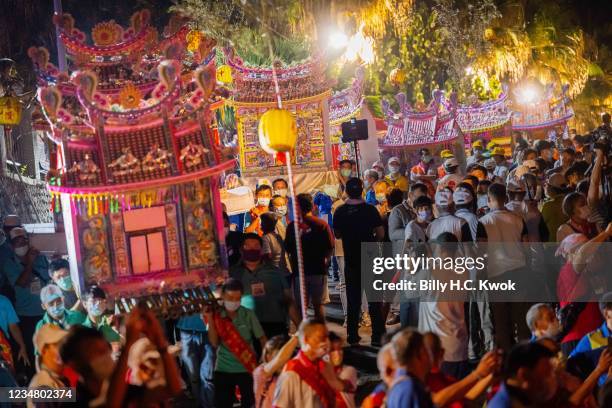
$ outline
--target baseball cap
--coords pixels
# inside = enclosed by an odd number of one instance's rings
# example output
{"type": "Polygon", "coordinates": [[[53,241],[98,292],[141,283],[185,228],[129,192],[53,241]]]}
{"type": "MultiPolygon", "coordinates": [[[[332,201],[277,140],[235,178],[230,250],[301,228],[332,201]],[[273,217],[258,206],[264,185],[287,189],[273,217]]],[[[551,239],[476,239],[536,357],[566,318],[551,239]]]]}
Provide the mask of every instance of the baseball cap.
{"type": "Polygon", "coordinates": [[[12,240],[18,237],[27,237],[27,233],[25,229],[20,227],[16,227],[12,229],[9,234],[11,240],[12,240]]]}
{"type": "Polygon", "coordinates": [[[383,165],[382,161],[378,160],[380,161],[375,161],[372,166],[372,169],[378,168],[376,167],[383,168],[384,170],[384,165],[383,165]]]}
{"type": "Polygon", "coordinates": [[[476,140],[476,141],[472,143],[472,148],[477,148],[475,147],[482,148],[483,148],[483,144],[481,140],[476,140]]]}
{"type": "Polygon", "coordinates": [[[493,150],[494,148],[498,146],[499,145],[495,142],[492,141],[487,144],[487,150],[493,150]]]}
{"type": "Polygon", "coordinates": [[[565,178],[562,174],[558,173],[555,173],[548,178],[547,183],[551,186],[558,189],[564,189],[567,187],[565,178]]]}
{"type": "Polygon", "coordinates": [[[471,193],[464,188],[460,187],[454,191],[452,198],[455,203],[460,205],[464,204],[468,204],[472,202],[473,198],[471,193]]]}
{"type": "Polygon", "coordinates": [[[33,341],[34,345],[39,352],[43,350],[44,346],[50,344],[55,344],[61,341],[68,335],[67,331],[54,324],[44,324],[36,331],[33,337],[33,341]]]}
{"type": "Polygon", "coordinates": [[[445,149],[440,152],[440,157],[443,159],[447,159],[455,157],[452,151],[448,149],[445,149]]]}
{"type": "Polygon", "coordinates": [[[56,299],[64,296],[61,290],[57,285],[53,284],[49,284],[41,289],[40,295],[41,303],[43,304],[47,304],[56,299]]]}
{"type": "Polygon", "coordinates": [[[3,228],[11,228],[18,227],[22,225],[19,215],[14,214],[10,214],[5,217],[3,224],[3,228]]]}
{"type": "Polygon", "coordinates": [[[498,155],[505,156],[505,149],[502,147],[496,146],[492,151],[491,155],[498,155]]]}
{"type": "Polygon", "coordinates": [[[449,158],[444,161],[444,167],[447,168],[457,167],[459,164],[457,160],[453,157],[454,158],[449,158]]]}
{"type": "Polygon", "coordinates": [[[453,201],[453,195],[451,192],[447,191],[440,191],[435,193],[435,204],[439,206],[446,206],[450,205],[453,201]]]}
{"type": "Polygon", "coordinates": [[[395,163],[400,164],[400,160],[399,158],[394,156],[394,157],[389,158],[388,162],[386,163],[391,164],[393,162],[397,162],[395,163]]]}

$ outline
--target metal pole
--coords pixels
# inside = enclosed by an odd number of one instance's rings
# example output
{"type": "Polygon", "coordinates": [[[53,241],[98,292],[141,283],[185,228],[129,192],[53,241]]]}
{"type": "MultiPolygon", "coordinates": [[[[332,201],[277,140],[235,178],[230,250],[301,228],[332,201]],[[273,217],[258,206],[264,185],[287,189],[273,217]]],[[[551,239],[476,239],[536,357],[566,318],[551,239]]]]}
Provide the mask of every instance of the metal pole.
{"type": "MultiPolygon", "coordinates": [[[[60,30],[59,26],[56,26],[56,40],[58,59],[58,67],[61,72],[67,72],[66,51],[63,43],[60,38],[60,30]]],[[[61,0],[53,0],[54,8],[54,14],[57,16],[61,16],[63,13],[61,0]]]]}

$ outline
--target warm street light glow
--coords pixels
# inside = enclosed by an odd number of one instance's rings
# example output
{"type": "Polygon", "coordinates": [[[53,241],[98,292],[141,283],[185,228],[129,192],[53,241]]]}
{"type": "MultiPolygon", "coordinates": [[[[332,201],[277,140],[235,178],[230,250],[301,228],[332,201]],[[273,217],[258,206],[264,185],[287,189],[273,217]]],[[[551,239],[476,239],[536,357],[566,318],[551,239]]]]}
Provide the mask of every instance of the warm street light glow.
{"type": "Polygon", "coordinates": [[[368,65],[374,61],[374,47],[373,38],[364,36],[363,31],[364,26],[363,22],[357,33],[352,36],[348,42],[348,46],[344,55],[345,59],[352,62],[359,59],[368,65]]]}
{"type": "Polygon", "coordinates": [[[349,40],[347,35],[344,33],[340,31],[336,31],[331,33],[329,40],[329,44],[332,48],[336,49],[340,49],[345,48],[348,44],[349,40]]]}
{"type": "Polygon", "coordinates": [[[526,85],[519,89],[517,96],[518,103],[525,104],[529,104],[535,102],[538,97],[538,90],[532,85],[526,85]]]}

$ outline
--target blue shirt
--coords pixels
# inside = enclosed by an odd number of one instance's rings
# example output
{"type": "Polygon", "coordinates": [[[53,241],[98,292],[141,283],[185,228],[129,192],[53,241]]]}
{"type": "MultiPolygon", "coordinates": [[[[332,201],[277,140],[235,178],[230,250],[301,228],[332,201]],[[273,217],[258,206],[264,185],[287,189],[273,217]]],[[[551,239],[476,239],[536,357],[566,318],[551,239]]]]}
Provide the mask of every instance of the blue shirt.
{"type": "Polygon", "coordinates": [[[0,328],[8,339],[10,338],[9,325],[13,324],[17,324],[19,321],[14,308],[10,301],[7,297],[0,295],[0,328]]]}
{"type": "Polygon", "coordinates": [[[192,314],[194,315],[185,316],[180,318],[177,323],[177,328],[181,330],[203,332],[207,332],[207,328],[199,314],[192,314]]]}
{"type": "MultiPolygon", "coordinates": [[[[570,359],[580,357],[590,361],[593,369],[595,368],[603,351],[608,345],[611,333],[605,321],[604,322],[601,327],[585,335],[578,343],[574,349],[570,354],[570,359]]],[[[604,385],[607,379],[607,372],[599,376],[598,383],[601,387],[604,385]]]]}
{"type": "Polygon", "coordinates": [[[505,383],[503,383],[493,398],[487,403],[486,408],[511,408],[511,398],[505,383]]]}
{"type": "Polygon", "coordinates": [[[376,195],[373,189],[371,189],[367,191],[365,198],[366,203],[373,205],[377,205],[378,203],[377,198],[376,200],[376,195]]]}
{"type": "Polygon", "coordinates": [[[23,288],[15,283],[25,268],[18,257],[13,253],[10,257],[4,259],[2,266],[10,284],[14,287],[15,293],[15,310],[18,316],[27,316],[32,317],[37,316],[41,316],[45,313],[41,305],[40,292],[43,287],[51,281],[50,277],[48,273],[48,261],[46,257],[42,255],[38,255],[34,261],[30,282],[23,288]]]}
{"type": "Polygon", "coordinates": [[[419,380],[409,375],[405,369],[401,368],[396,371],[395,378],[395,382],[391,388],[387,391],[387,407],[392,408],[434,408],[430,393],[426,388],[419,380]],[[404,379],[398,380],[399,377],[405,377],[404,379]]]}

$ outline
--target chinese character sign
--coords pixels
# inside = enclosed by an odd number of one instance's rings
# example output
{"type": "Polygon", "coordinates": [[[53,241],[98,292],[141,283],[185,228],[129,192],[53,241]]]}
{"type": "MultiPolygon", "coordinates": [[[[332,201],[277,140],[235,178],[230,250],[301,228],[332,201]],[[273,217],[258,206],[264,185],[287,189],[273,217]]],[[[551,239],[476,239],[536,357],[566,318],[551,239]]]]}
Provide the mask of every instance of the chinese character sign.
{"type": "Polygon", "coordinates": [[[19,124],[21,117],[21,105],[18,98],[12,97],[0,97],[0,125],[15,125],[19,124]]]}

